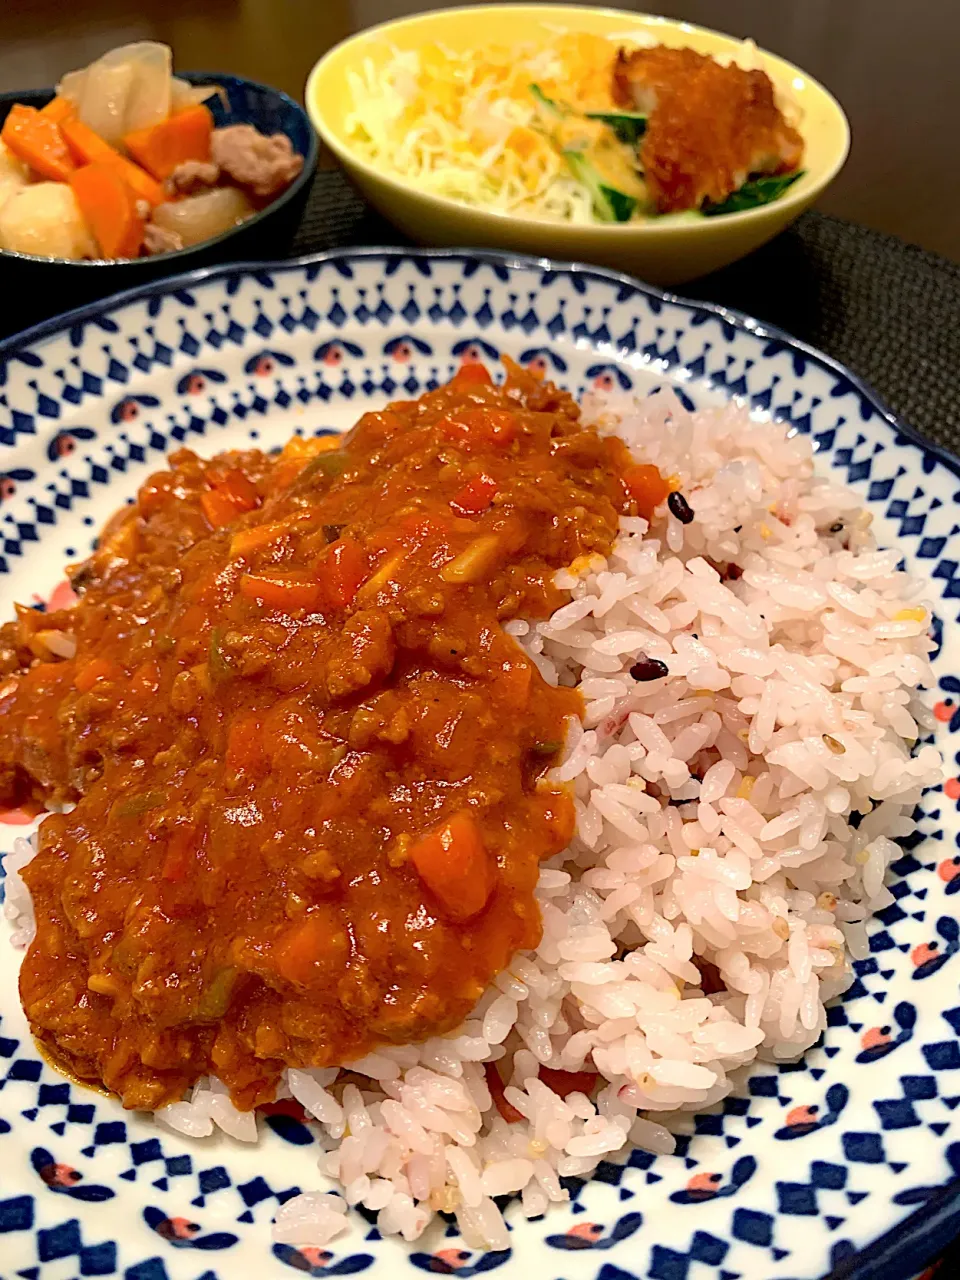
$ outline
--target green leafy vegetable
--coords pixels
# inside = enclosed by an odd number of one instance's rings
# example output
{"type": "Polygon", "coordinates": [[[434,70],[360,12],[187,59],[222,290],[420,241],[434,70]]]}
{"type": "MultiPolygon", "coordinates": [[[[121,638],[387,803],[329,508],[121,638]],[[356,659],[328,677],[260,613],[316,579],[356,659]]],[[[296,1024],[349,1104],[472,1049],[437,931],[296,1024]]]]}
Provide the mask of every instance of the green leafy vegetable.
{"type": "Polygon", "coordinates": [[[530,753],[534,756],[540,758],[547,758],[551,757],[559,752],[563,744],[560,740],[545,740],[536,742],[530,749],[530,753]]]}
{"type": "Polygon", "coordinates": [[[750,180],[721,203],[707,203],[703,209],[704,216],[714,216],[745,211],[763,206],[776,200],[795,182],[803,176],[804,171],[796,171],[788,174],[768,176],[750,180]]]}
{"type": "Polygon", "coordinates": [[[594,211],[599,219],[606,222],[625,222],[629,220],[637,206],[637,199],[605,182],[594,166],[581,151],[565,150],[563,154],[572,175],[586,187],[591,194],[594,211]]]}
{"type": "Polygon", "coordinates": [[[545,94],[537,84],[533,83],[529,87],[531,93],[535,99],[539,107],[543,108],[547,113],[558,119],[567,114],[567,109],[545,94]]]}
{"type": "Polygon", "coordinates": [[[647,127],[648,118],[645,114],[629,112],[588,112],[586,118],[603,122],[612,129],[619,141],[628,145],[635,146],[643,136],[647,127]]]}

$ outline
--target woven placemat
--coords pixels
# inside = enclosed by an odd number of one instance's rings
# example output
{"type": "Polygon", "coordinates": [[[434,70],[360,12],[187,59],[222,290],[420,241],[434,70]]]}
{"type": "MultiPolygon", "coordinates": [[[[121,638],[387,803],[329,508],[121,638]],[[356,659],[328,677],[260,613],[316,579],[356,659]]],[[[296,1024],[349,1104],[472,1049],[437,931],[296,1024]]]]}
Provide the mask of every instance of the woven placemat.
{"type": "MultiPolygon", "coordinates": [[[[811,211],[790,229],[740,263],[682,287],[684,295],[735,308],[781,328],[841,361],[875,388],[885,402],[903,420],[951,451],[960,454],[960,266],[892,237],[811,211]]],[[[297,255],[349,245],[402,243],[399,233],[366,205],[340,172],[320,172],[316,180],[290,254],[297,255]]]]}

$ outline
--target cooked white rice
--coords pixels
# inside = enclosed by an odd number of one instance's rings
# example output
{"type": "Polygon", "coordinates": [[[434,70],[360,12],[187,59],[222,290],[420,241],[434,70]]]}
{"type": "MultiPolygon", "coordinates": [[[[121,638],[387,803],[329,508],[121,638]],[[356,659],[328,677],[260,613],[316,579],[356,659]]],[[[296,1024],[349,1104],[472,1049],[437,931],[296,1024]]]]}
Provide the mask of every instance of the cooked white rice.
{"type": "MultiPolygon", "coordinates": [[[[584,1175],[633,1144],[668,1153],[677,1112],[702,1109],[731,1092],[731,1074],[755,1059],[793,1060],[815,1042],[825,1027],[824,1005],[851,981],[850,959],[866,955],[865,918],[893,900],[882,883],[923,789],[943,779],[938,751],[916,743],[932,725],[917,692],[929,683],[929,614],[919,586],[897,568],[898,552],[875,550],[868,515],[855,494],[814,476],[810,441],[731,406],[689,414],[667,390],[638,404],[626,397],[587,405],[603,431],[620,433],[638,458],[677,478],[695,518],[624,519],[612,556],[559,576],[573,598],[546,623],[509,627],[551,683],[581,684],[587,717],[574,725],[556,778],[575,787],[579,831],[571,847],[542,869],[539,890],[545,935],[536,953],[517,955],[456,1034],[415,1046],[385,1048],[349,1065],[369,1086],[335,1085],[337,1070],[289,1070],[285,1086],[315,1120],[323,1151],[318,1166],[340,1193],[306,1192],[278,1210],[273,1237],[291,1244],[323,1245],[348,1227],[345,1203],[379,1211],[379,1231],[415,1240],[438,1209],[454,1212],[466,1243],[475,1248],[507,1248],[507,1230],[493,1197],[518,1192],[527,1217],[567,1198],[559,1178],[584,1175]],[[594,1100],[575,1092],[563,1100],[538,1079],[538,1067],[599,1071],[603,1086],[594,1100]],[[525,1119],[509,1125],[491,1102],[482,1064],[497,1061],[509,1102],[525,1119]],[[667,676],[640,683],[629,672],[644,657],[664,662],[667,676]],[[716,967],[723,990],[705,995],[696,959],[716,967]]],[[[211,1079],[155,1118],[184,1135],[202,1137],[218,1125],[240,1140],[256,1139],[256,1120],[233,1110],[223,1085],[211,1079]]],[[[17,872],[33,851],[20,841],[7,860],[7,912],[20,946],[32,937],[30,901],[17,872]]]]}

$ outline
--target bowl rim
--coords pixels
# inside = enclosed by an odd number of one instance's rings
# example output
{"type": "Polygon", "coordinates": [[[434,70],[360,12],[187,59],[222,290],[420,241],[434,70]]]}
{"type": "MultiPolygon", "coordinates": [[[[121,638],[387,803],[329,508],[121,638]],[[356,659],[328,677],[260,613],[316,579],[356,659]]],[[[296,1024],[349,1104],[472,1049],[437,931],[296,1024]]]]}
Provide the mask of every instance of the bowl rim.
{"type": "Polygon", "coordinates": [[[354,169],[400,193],[412,194],[437,207],[504,224],[514,223],[529,228],[543,225],[592,237],[621,238],[676,236],[689,237],[703,234],[707,226],[742,226],[765,220],[774,208],[797,216],[827,188],[841,170],[849,154],[851,142],[850,122],[836,97],[815,77],[773,51],[757,46],[759,53],[777,60],[821,92],[840,124],[842,141],[834,160],[819,174],[805,174],[814,179],[812,188],[796,184],[771,204],[702,221],[674,219],[626,223],[567,223],[471,205],[451,197],[427,192],[398,177],[381,170],[340,141],[326,121],[316,90],[332,58],[345,48],[401,27],[415,27],[440,17],[469,15],[480,22],[484,16],[521,10],[534,16],[539,12],[568,14],[573,18],[584,13],[621,19],[628,23],[651,22],[662,27],[703,34],[741,43],[736,36],[707,26],[654,14],[630,11],[602,5],[548,4],[514,2],[456,6],[451,8],[433,9],[379,23],[349,35],[325,52],[309,71],[304,90],[305,109],[317,133],[347,170],[354,169]]]}
{"type": "MultiPolygon", "coordinates": [[[[286,189],[274,200],[240,223],[198,244],[150,256],[125,259],[69,259],[30,254],[0,248],[0,269],[4,262],[54,266],[84,270],[99,268],[146,270],[153,264],[170,262],[183,263],[183,270],[189,269],[189,258],[224,242],[242,230],[254,227],[291,201],[315,176],[319,155],[319,140],[316,128],[306,108],[284,91],[256,80],[226,72],[183,71],[177,73],[177,77],[190,83],[224,85],[231,83],[248,86],[273,96],[300,114],[306,127],[309,141],[302,170],[286,189]]],[[[0,106],[30,99],[51,98],[56,94],[55,86],[43,87],[0,92],[0,106]]]]}

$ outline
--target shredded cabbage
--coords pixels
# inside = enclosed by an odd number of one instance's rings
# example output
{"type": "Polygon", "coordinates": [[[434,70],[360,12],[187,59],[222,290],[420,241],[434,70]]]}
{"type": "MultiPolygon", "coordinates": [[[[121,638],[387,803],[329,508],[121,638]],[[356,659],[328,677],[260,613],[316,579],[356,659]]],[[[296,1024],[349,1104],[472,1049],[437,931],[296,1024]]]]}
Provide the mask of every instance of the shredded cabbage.
{"type": "MultiPolygon", "coordinates": [[[[414,51],[394,50],[385,67],[377,67],[371,58],[347,76],[353,106],[345,122],[348,135],[362,157],[378,167],[390,169],[421,190],[489,209],[575,223],[594,222],[590,192],[571,176],[561,152],[540,124],[531,82],[553,87],[572,102],[578,95],[571,90],[578,51],[582,62],[584,37],[561,37],[553,48],[492,49],[459,53],[438,45],[414,51]]],[[[616,46],[589,36],[592,75],[598,67],[597,42],[602,46],[606,80],[616,46]]]]}

